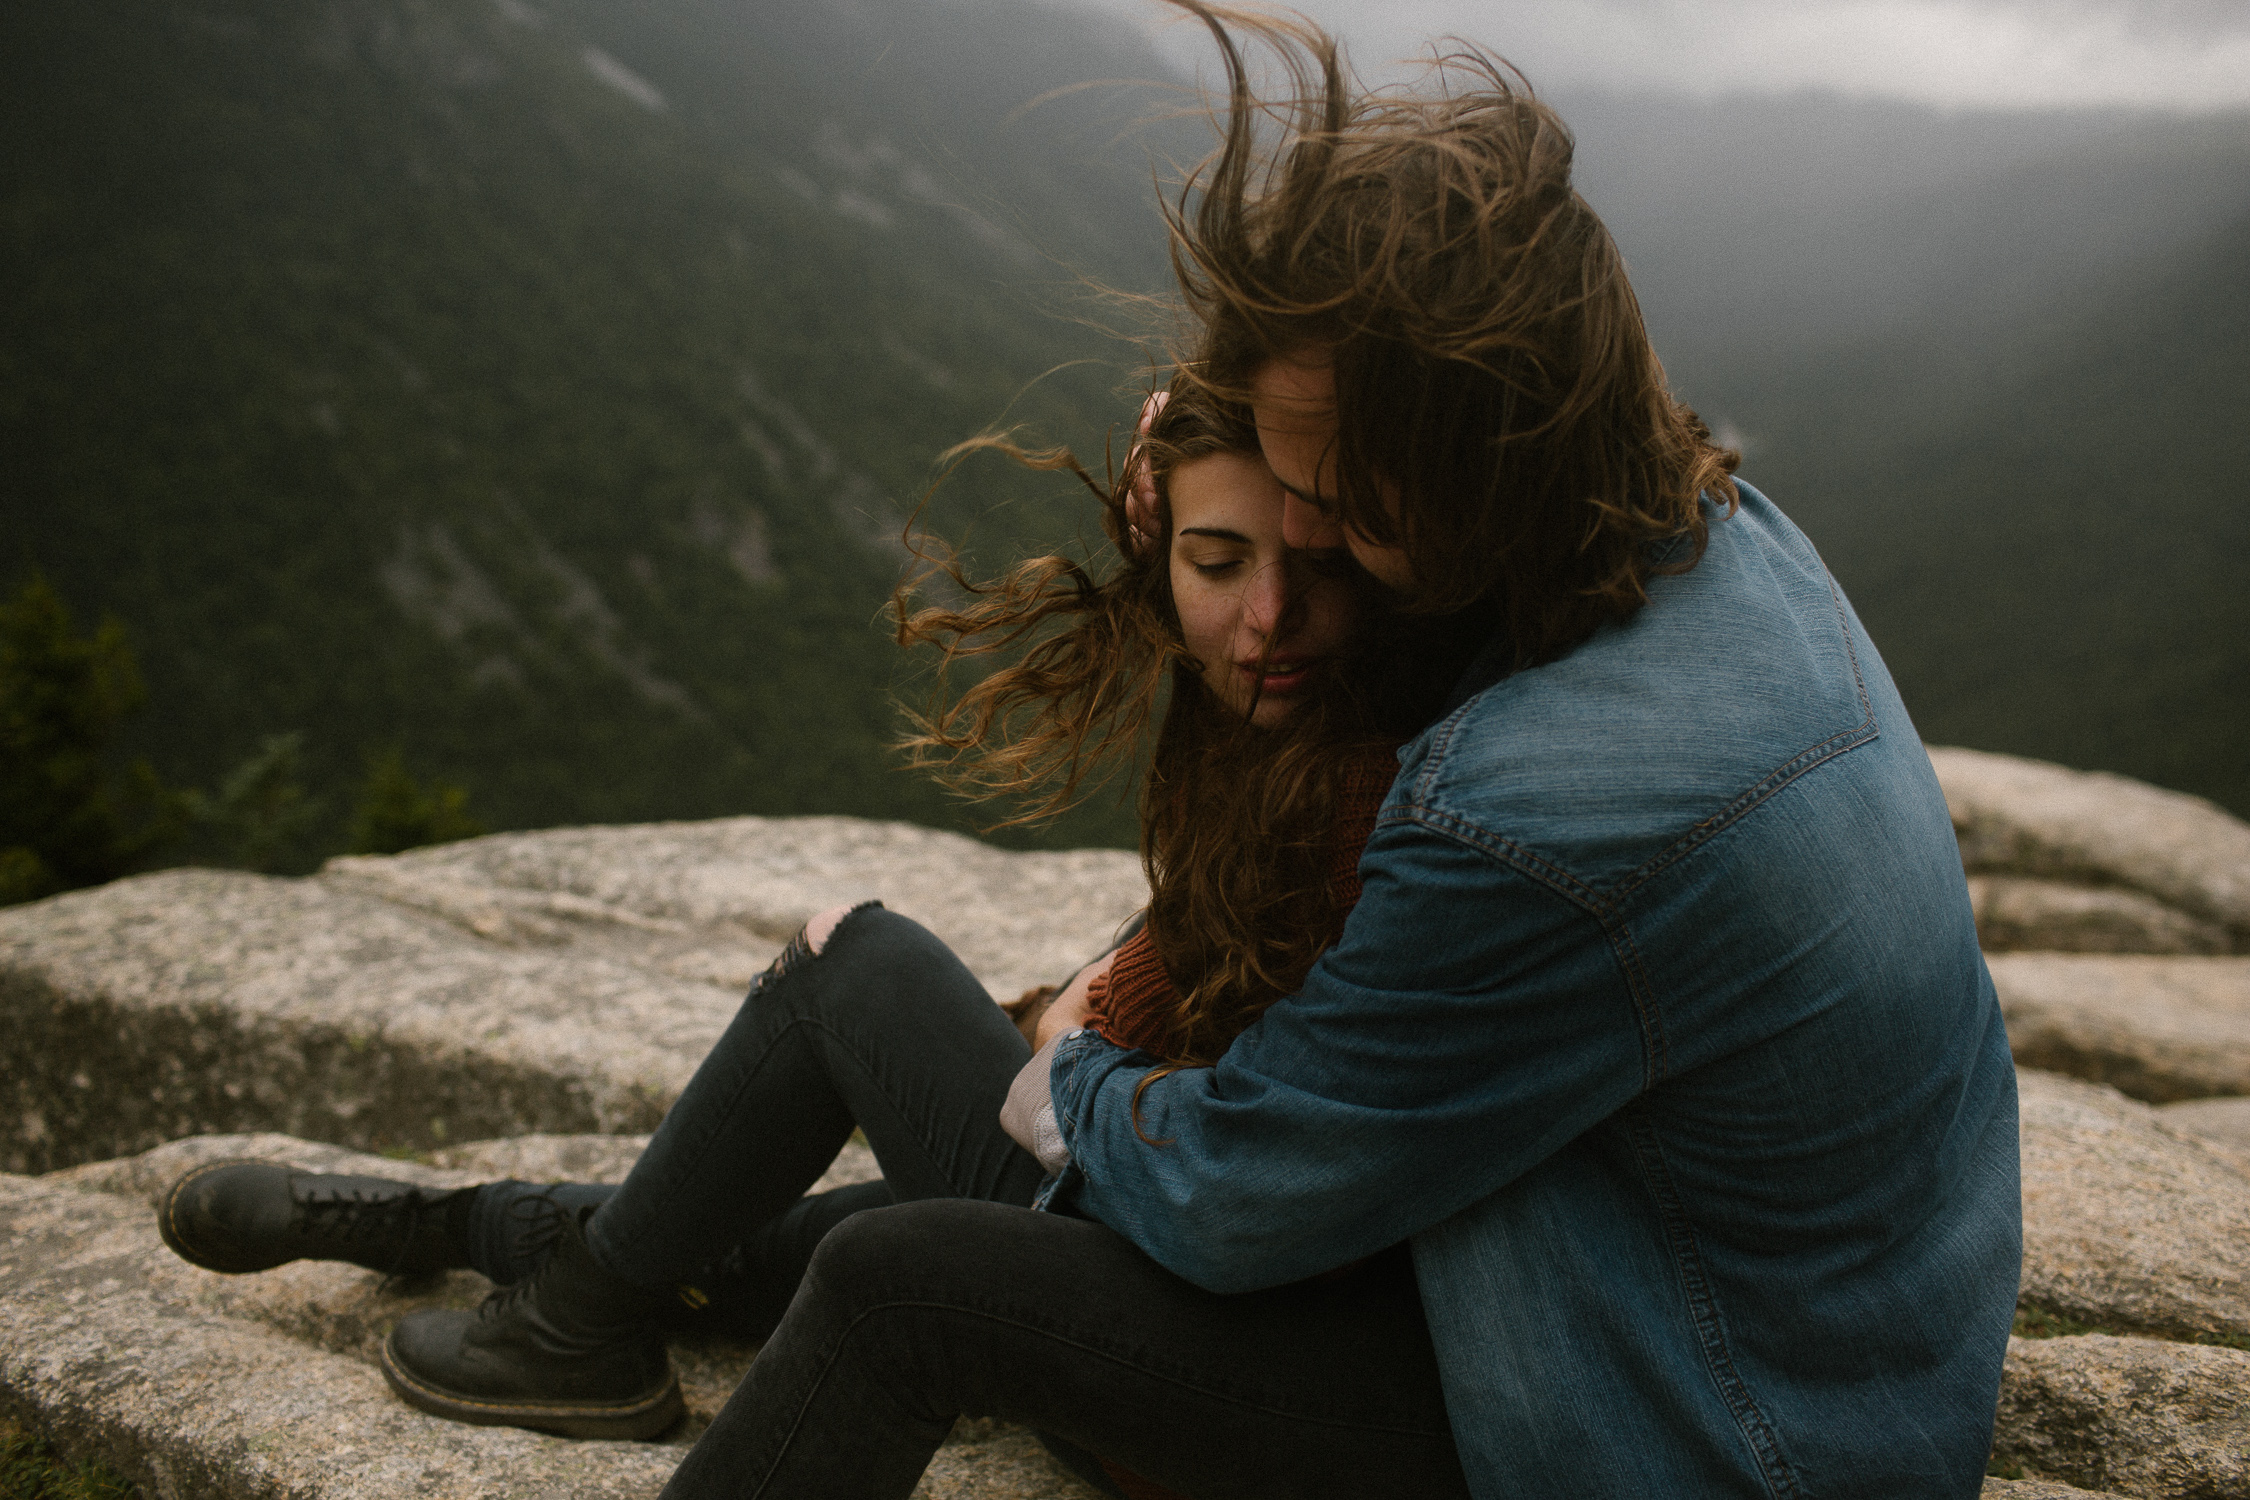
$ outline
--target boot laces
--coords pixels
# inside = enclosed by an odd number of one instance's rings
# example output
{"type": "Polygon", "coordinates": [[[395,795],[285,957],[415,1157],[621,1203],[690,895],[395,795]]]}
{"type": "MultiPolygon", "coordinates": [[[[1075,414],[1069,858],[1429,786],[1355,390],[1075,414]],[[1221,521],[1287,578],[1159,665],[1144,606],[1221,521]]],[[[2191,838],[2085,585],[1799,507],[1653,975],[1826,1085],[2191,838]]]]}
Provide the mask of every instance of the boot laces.
{"type": "Polygon", "coordinates": [[[422,1189],[412,1187],[395,1194],[357,1189],[317,1190],[299,1199],[299,1223],[304,1232],[349,1246],[368,1249],[389,1249],[388,1265],[380,1269],[382,1275],[396,1275],[409,1254],[423,1219],[436,1205],[422,1189]]]}
{"type": "Polygon", "coordinates": [[[570,1210],[547,1193],[536,1193],[518,1199],[509,1205],[508,1215],[516,1231],[513,1258],[541,1256],[537,1268],[517,1280],[494,1289],[480,1306],[480,1316],[504,1317],[510,1308],[527,1296],[553,1260],[553,1249],[562,1237],[570,1210]]]}

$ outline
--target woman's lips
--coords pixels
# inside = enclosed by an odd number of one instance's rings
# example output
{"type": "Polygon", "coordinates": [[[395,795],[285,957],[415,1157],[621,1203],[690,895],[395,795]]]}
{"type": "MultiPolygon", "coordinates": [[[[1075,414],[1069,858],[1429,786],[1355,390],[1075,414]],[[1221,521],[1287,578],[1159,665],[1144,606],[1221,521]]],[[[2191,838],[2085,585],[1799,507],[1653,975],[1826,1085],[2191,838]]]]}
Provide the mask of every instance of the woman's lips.
{"type": "Polygon", "coordinates": [[[1238,671],[1265,696],[1291,695],[1307,685],[1318,663],[1318,658],[1267,661],[1261,671],[1259,662],[1238,663],[1238,671]]]}

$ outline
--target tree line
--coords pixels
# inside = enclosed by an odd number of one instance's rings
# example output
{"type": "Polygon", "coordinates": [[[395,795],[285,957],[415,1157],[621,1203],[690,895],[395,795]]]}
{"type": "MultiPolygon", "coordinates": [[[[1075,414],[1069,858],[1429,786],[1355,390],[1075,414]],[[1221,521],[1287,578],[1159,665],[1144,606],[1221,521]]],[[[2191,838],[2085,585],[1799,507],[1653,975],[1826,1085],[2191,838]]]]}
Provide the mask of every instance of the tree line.
{"type": "Polygon", "coordinates": [[[303,732],[273,732],[211,789],[169,786],[146,757],[125,759],[116,752],[117,730],[144,703],[145,687],[123,623],[111,615],[81,636],[59,591],[37,573],[0,605],[0,905],[24,902],[169,863],[193,862],[272,873],[299,870],[332,853],[388,853],[475,836],[487,830],[469,811],[466,788],[415,776],[398,746],[374,747],[344,818],[302,784],[303,732]]]}

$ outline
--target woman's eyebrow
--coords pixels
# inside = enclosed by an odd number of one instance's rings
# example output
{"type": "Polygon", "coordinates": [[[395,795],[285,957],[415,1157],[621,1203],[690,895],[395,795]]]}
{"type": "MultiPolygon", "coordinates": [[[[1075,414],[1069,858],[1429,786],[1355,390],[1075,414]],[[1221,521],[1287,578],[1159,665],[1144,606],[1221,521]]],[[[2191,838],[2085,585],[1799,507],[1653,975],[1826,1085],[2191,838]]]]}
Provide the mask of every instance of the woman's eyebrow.
{"type": "Polygon", "coordinates": [[[1250,545],[1252,540],[1247,535],[1227,529],[1212,527],[1190,527],[1182,529],[1175,534],[1182,536],[1203,536],[1250,545]]]}

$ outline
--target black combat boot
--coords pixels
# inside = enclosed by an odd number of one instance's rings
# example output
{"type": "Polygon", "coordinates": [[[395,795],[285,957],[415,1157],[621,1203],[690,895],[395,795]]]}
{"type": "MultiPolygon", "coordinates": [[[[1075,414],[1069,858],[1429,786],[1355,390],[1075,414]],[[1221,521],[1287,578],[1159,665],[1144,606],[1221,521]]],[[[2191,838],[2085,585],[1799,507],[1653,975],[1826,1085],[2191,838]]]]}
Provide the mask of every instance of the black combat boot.
{"type": "Polygon", "coordinates": [[[676,1297],[670,1291],[648,1291],[616,1277],[596,1262],[585,1244],[579,1216],[561,1219],[557,1241],[543,1265],[530,1278],[495,1292],[476,1310],[426,1309],[403,1318],[384,1345],[382,1364],[387,1380],[403,1401],[434,1414],[465,1423],[518,1426],[572,1437],[645,1439],[659,1435],[679,1420],[685,1409],[657,1322],[676,1297]]]}
{"type": "Polygon", "coordinates": [[[345,1261],[390,1275],[409,1276],[468,1266],[462,1232],[469,1190],[432,1190],[381,1178],[318,1174],[268,1162],[236,1161],[201,1166],[176,1181],[160,1201],[158,1226],[165,1245],[193,1264],[224,1273],[250,1273],[305,1258],[345,1261]]]}

